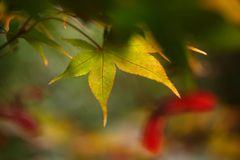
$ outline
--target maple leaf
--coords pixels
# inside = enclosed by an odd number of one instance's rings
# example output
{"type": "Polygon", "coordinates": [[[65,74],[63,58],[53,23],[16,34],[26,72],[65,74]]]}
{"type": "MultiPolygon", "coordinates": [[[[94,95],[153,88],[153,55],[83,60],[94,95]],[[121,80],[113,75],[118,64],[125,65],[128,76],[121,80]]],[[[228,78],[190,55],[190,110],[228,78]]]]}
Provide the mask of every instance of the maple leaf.
{"type": "MultiPolygon", "coordinates": [[[[107,104],[114,82],[116,72],[116,68],[128,73],[141,76],[162,83],[169,88],[179,97],[180,97],[179,93],[175,87],[169,79],[163,67],[155,57],[150,54],[146,54],[149,49],[146,42],[142,47],[142,45],[138,46],[131,41],[129,46],[118,50],[118,53],[115,48],[110,46],[106,46],[100,49],[98,48],[94,48],[91,44],[86,42],[79,39],[66,39],[69,43],[82,49],[81,53],[74,57],[64,72],[49,82],[51,84],[63,78],[68,77],[77,77],[85,75],[89,73],[88,81],[92,92],[100,104],[103,112],[103,123],[106,127],[107,119],[107,104]]],[[[150,49],[153,51],[153,48],[150,49]]]]}

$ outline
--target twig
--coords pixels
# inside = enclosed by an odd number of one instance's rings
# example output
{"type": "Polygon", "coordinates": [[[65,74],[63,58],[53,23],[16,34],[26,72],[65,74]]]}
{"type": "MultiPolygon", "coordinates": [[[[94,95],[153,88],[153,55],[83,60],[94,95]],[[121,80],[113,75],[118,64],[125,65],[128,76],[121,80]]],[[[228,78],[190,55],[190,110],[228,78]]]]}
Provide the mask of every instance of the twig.
{"type": "MultiPolygon", "coordinates": [[[[14,41],[23,34],[27,32],[28,30],[28,28],[27,27],[31,19],[31,17],[29,17],[24,23],[17,34],[16,34],[9,40],[0,46],[0,50],[1,50],[7,46],[14,41]]],[[[2,55],[0,55],[0,56],[4,56],[2,55]]]]}
{"type": "Polygon", "coordinates": [[[59,18],[53,17],[46,17],[48,18],[44,18],[40,20],[35,22],[29,29],[30,30],[40,23],[44,21],[50,20],[54,20],[67,23],[67,24],[79,32],[86,38],[95,45],[97,49],[102,50],[102,47],[92,38],[79,28],[77,27],[73,24],[69,22],[66,22],[59,18]]]}
{"type": "MultiPolygon", "coordinates": [[[[24,23],[18,33],[13,36],[12,38],[2,45],[0,46],[0,50],[1,50],[7,46],[18,38],[22,35],[26,33],[27,32],[31,31],[35,26],[44,21],[53,20],[59,21],[63,22],[63,20],[59,18],[53,17],[47,17],[35,22],[29,27],[27,27],[31,19],[32,18],[28,18],[24,23]]],[[[80,29],[71,23],[69,22],[64,22],[66,23],[73,28],[79,32],[86,38],[95,45],[97,49],[102,50],[102,47],[92,38],[80,29]]],[[[0,57],[4,56],[5,55],[0,55],[0,57]]]]}

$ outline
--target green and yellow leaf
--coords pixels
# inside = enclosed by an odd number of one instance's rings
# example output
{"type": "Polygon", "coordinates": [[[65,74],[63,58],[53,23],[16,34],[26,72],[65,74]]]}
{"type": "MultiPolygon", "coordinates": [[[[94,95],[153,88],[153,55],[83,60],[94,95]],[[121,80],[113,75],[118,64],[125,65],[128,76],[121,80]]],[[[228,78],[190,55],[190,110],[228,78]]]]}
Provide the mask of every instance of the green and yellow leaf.
{"type": "Polygon", "coordinates": [[[180,97],[179,93],[175,87],[169,79],[163,67],[155,57],[150,54],[145,53],[156,53],[157,51],[146,41],[144,41],[144,38],[139,37],[139,39],[135,36],[132,40],[128,47],[114,51],[115,49],[110,46],[106,46],[100,50],[96,48],[86,42],[81,40],[71,39],[65,40],[74,46],[83,48],[83,52],[79,53],[76,57],[74,57],[64,72],[49,82],[51,84],[63,78],[68,77],[76,77],[88,74],[89,73],[88,81],[92,92],[98,101],[102,109],[103,113],[103,123],[105,127],[107,123],[107,104],[114,82],[116,71],[116,67],[125,72],[132,74],[137,75],[153,80],[157,82],[162,83],[169,88],[179,97],[180,97]]]}
{"type": "Polygon", "coordinates": [[[107,122],[107,102],[112,89],[116,72],[116,68],[115,65],[112,60],[108,53],[102,53],[97,56],[94,67],[91,71],[89,75],[89,85],[93,94],[99,102],[101,106],[103,113],[103,121],[104,127],[106,126],[107,122]]]}

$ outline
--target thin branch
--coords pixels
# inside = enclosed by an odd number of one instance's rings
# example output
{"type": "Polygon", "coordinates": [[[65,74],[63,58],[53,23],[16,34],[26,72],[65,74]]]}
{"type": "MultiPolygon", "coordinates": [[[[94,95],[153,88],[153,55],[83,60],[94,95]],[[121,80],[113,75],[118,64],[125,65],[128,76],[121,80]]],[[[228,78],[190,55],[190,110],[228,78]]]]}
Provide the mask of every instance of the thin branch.
{"type": "MultiPolygon", "coordinates": [[[[30,21],[31,21],[31,17],[29,17],[23,24],[18,33],[16,34],[9,40],[0,46],[0,50],[1,50],[7,46],[14,41],[23,34],[27,32],[28,31],[27,27],[30,21]]],[[[2,54],[1,56],[3,56],[2,54]]]]}
{"type": "Polygon", "coordinates": [[[54,20],[67,23],[67,24],[79,32],[86,38],[95,45],[97,49],[102,50],[102,48],[96,41],[83,31],[79,28],[77,27],[73,24],[69,22],[66,22],[59,18],[53,17],[46,17],[48,18],[44,18],[40,20],[35,22],[29,29],[30,30],[40,23],[44,21],[53,20],[54,20]]]}
{"type": "MultiPolygon", "coordinates": [[[[27,27],[31,19],[32,18],[28,18],[24,23],[18,33],[13,36],[12,38],[2,45],[0,46],[0,50],[1,50],[7,46],[18,38],[22,35],[26,33],[27,32],[31,31],[35,26],[44,21],[53,20],[59,21],[63,22],[63,20],[59,18],[53,17],[47,17],[35,22],[29,27],[27,27]]],[[[92,38],[80,29],[71,23],[69,22],[64,22],[66,23],[73,28],[79,32],[86,38],[95,45],[97,49],[102,50],[102,47],[92,38]]],[[[0,57],[4,56],[5,55],[0,55],[0,57]]]]}

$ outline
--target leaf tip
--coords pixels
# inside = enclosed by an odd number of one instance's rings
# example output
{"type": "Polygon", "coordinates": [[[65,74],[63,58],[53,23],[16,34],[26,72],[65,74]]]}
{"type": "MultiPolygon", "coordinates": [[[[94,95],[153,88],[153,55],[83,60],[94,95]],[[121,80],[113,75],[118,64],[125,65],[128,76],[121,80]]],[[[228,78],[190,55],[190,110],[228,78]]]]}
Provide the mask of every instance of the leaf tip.
{"type": "Polygon", "coordinates": [[[103,118],[103,127],[106,128],[107,124],[108,113],[107,112],[107,108],[105,105],[103,108],[102,106],[103,118]]]}
{"type": "Polygon", "coordinates": [[[64,53],[69,59],[73,59],[73,58],[69,53],[65,51],[64,53]]]}
{"type": "Polygon", "coordinates": [[[68,17],[67,16],[63,16],[63,26],[66,31],[68,24],[67,19],[68,21],[68,17]]]}
{"type": "Polygon", "coordinates": [[[103,123],[103,127],[106,128],[107,124],[107,118],[104,118],[103,123]]]}
{"type": "Polygon", "coordinates": [[[48,85],[51,85],[56,82],[54,80],[50,80],[48,83],[48,85]]]}
{"type": "Polygon", "coordinates": [[[164,58],[167,62],[171,63],[171,61],[162,51],[158,51],[158,54],[163,57],[163,60],[164,58]]]}
{"type": "Polygon", "coordinates": [[[179,92],[177,90],[177,94],[175,93],[178,98],[181,99],[182,98],[179,92]]]}
{"type": "Polygon", "coordinates": [[[48,85],[51,85],[57,81],[63,78],[63,74],[60,75],[54,78],[48,82],[48,85]]]}
{"type": "Polygon", "coordinates": [[[172,90],[177,97],[181,99],[181,96],[177,89],[175,88],[176,89],[172,90]]]}
{"type": "Polygon", "coordinates": [[[61,48],[60,50],[64,56],[65,56],[71,60],[72,58],[73,60],[73,56],[71,56],[68,52],[61,48]]]}
{"type": "Polygon", "coordinates": [[[206,56],[207,54],[208,56],[207,52],[204,51],[192,46],[188,46],[188,49],[195,52],[199,53],[206,56]]]}
{"type": "Polygon", "coordinates": [[[181,96],[179,92],[176,87],[175,87],[173,83],[170,82],[167,86],[170,90],[171,88],[171,90],[177,97],[181,99],[181,96]]]}
{"type": "Polygon", "coordinates": [[[49,60],[45,59],[43,61],[44,66],[47,67],[48,65],[48,61],[49,60]]]}

